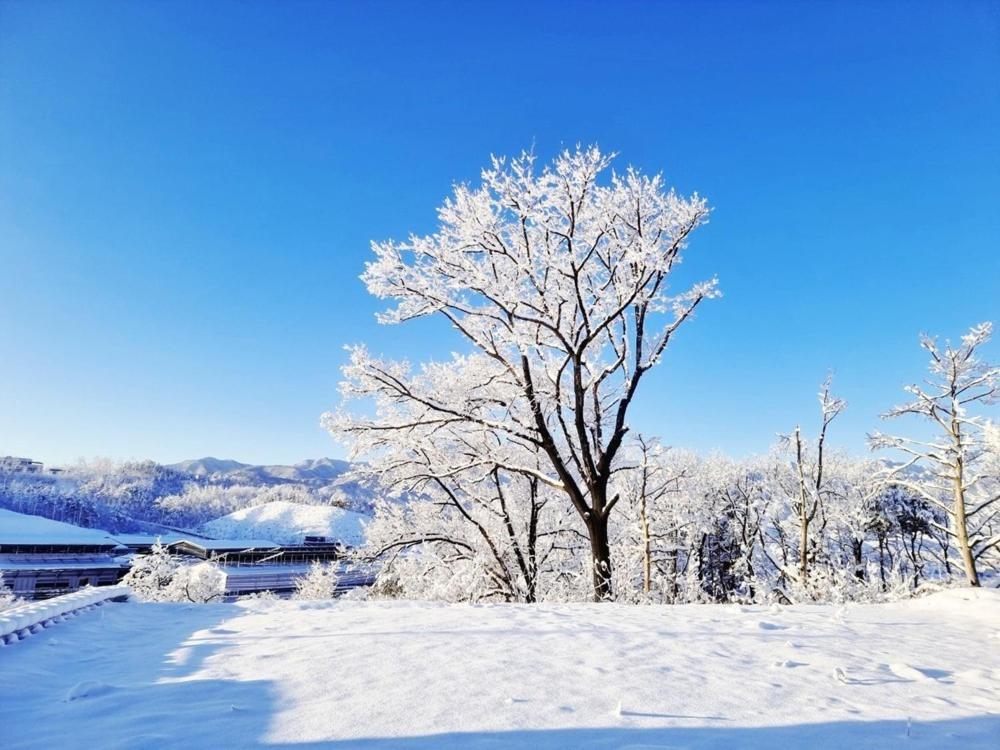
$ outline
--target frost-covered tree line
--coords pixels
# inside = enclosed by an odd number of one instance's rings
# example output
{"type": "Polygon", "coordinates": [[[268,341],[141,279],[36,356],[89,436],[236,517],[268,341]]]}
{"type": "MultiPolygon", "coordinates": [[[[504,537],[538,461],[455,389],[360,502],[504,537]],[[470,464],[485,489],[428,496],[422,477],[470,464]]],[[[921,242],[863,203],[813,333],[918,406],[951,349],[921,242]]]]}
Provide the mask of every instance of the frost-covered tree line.
{"type": "Polygon", "coordinates": [[[303,504],[351,506],[355,501],[335,485],[316,486],[294,483],[255,485],[198,477],[149,461],[118,462],[101,459],[74,464],[55,475],[0,471],[0,507],[84,526],[119,532],[141,530],[148,523],[183,528],[195,528],[206,522],[241,509],[275,501],[285,501],[303,504]]]}
{"type": "MultiPolygon", "coordinates": [[[[834,412],[828,383],[823,385],[817,417],[819,433],[811,439],[798,428],[766,454],[738,461],[721,455],[701,456],[639,437],[627,446],[612,485],[619,501],[609,532],[614,600],[631,602],[878,601],[911,595],[925,587],[963,580],[971,582],[1000,569],[1000,447],[995,426],[982,422],[982,444],[966,454],[966,471],[974,473],[967,497],[966,533],[957,526],[951,487],[943,485],[934,465],[923,466],[879,457],[856,457],[830,448],[828,431],[845,404],[837,400],[834,412]],[[960,539],[968,536],[974,565],[969,569],[960,539]]],[[[367,531],[367,544],[354,552],[359,560],[379,559],[384,567],[375,591],[384,595],[452,600],[557,601],[586,599],[592,594],[588,541],[554,489],[527,477],[467,471],[429,480],[422,473],[397,470],[390,481],[410,496],[408,503],[388,498],[379,505],[367,531]]]]}
{"type": "Polygon", "coordinates": [[[872,447],[888,451],[871,458],[853,458],[832,449],[829,438],[846,404],[823,384],[815,428],[796,426],[766,455],[744,460],[698,456],[631,433],[628,420],[645,374],[659,364],[670,341],[704,301],[719,296],[714,279],[674,291],[677,269],[693,231],[707,220],[708,206],[699,196],[683,197],[635,169],[609,173],[612,158],[595,148],[575,148],[539,169],[532,153],[510,160],[494,158],[478,187],[459,185],[438,212],[440,227],[433,235],[378,243],[362,277],[372,294],[391,303],[379,320],[392,325],[427,317],[444,320],[463,349],[446,361],[413,366],[352,347],[341,388],[344,404],[322,420],[363,464],[359,472],[389,490],[377,509],[359,558],[382,562],[376,594],[454,600],[784,601],[885,598],[913,591],[929,580],[961,576],[976,586],[981,571],[996,569],[1000,539],[996,436],[980,409],[996,400],[998,371],[976,354],[992,330],[988,324],[976,327],[955,347],[922,340],[932,358],[932,385],[907,389],[915,399],[884,416],[921,415],[940,431],[937,439],[872,436],[872,447]]]}

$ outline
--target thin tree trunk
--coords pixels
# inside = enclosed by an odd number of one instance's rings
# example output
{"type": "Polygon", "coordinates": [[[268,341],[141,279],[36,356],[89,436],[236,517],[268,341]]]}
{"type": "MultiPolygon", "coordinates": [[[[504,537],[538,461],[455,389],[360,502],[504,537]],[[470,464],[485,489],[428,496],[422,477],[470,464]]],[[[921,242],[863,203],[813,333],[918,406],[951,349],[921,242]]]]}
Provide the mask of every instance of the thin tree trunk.
{"type": "Polygon", "coordinates": [[[799,572],[800,583],[806,584],[808,576],[808,552],[810,516],[807,507],[807,501],[808,495],[804,473],[801,434],[797,426],[795,431],[796,457],[799,479],[799,523],[800,529],[799,572]]]}
{"type": "Polygon", "coordinates": [[[966,574],[968,585],[976,587],[981,586],[975,561],[968,537],[964,490],[962,486],[962,461],[959,457],[957,464],[958,469],[954,483],[954,511],[955,533],[966,574]]]}
{"type": "Polygon", "coordinates": [[[956,456],[953,479],[953,492],[955,533],[963,562],[969,586],[979,587],[980,583],[972,550],[969,542],[965,503],[964,472],[964,462],[961,439],[961,429],[957,416],[959,408],[957,397],[953,395],[952,418],[952,436],[955,443],[956,456]]]}
{"type": "Polygon", "coordinates": [[[645,494],[640,498],[640,516],[641,530],[643,542],[643,594],[649,594],[651,590],[651,543],[650,528],[647,514],[645,494]]]}

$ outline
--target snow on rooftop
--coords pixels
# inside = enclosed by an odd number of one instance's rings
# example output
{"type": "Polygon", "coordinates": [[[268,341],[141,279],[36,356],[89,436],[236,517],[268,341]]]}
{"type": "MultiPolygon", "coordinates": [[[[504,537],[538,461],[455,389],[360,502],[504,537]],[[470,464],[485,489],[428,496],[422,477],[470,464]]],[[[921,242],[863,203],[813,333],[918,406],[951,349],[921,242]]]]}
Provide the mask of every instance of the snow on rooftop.
{"type": "Polygon", "coordinates": [[[359,544],[363,539],[363,522],[368,519],[364,515],[337,507],[306,505],[283,501],[276,501],[236,511],[203,525],[201,530],[208,535],[236,539],[263,536],[282,544],[301,544],[305,536],[323,536],[350,546],[359,544]]]}
{"type": "Polygon", "coordinates": [[[202,541],[201,536],[188,535],[172,532],[158,534],[134,534],[128,533],[124,534],[116,533],[113,537],[122,544],[128,546],[135,546],[152,545],[158,542],[162,544],[168,544],[188,539],[197,542],[202,541]]]}
{"type": "Polygon", "coordinates": [[[250,538],[241,539],[237,538],[217,539],[187,538],[182,538],[182,541],[209,551],[235,551],[251,549],[272,549],[281,545],[271,540],[250,538]]]}
{"type": "Polygon", "coordinates": [[[108,545],[117,546],[118,542],[103,530],[85,528],[37,516],[19,513],[0,508],[0,544],[95,545],[108,545]]]}

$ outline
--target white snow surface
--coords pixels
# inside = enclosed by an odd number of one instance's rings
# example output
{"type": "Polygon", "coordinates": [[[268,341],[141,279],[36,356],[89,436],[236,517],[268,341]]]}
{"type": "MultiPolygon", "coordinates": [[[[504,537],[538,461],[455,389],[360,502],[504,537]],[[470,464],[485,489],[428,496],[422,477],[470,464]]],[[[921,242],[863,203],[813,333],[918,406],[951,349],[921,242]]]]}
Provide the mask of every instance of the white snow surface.
{"type": "Polygon", "coordinates": [[[117,541],[106,532],[101,530],[85,528],[37,516],[15,512],[5,509],[0,509],[0,544],[61,544],[118,545],[117,541]]]}
{"type": "Polygon", "coordinates": [[[299,504],[285,501],[275,501],[239,510],[202,525],[201,530],[210,536],[227,539],[267,538],[282,544],[301,544],[306,535],[324,536],[348,545],[358,545],[363,539],[362,523],[367,516],[337,507],[299,504]]]}
{"type": "Polygon", "coordinates": [[[1000,590],[954,590],[911,602],[890,605],[788,606],[449,605],[408,602],[332,602],[256,601],[206,605],[125,603],[105,606],[0,650],[0,730],[4,748],[254,747],[395,749],[510,748],[881,748],[996,750],[1000,736],[1000,590]]]}

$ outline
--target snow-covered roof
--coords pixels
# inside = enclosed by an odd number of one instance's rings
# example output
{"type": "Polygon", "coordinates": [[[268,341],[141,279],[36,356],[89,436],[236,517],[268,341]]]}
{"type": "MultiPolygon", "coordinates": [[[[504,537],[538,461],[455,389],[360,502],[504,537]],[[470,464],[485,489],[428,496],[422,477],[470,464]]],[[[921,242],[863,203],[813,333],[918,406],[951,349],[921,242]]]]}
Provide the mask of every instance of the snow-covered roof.
{"type": "Polygon", "coordinates": [[[100,570],[117,569],[122,568],[121,564],[107,558],[100,560],[94,560],[75,562],[56,562],[14,561],[6,560],[0,557],[0,571],[25,571],[100,570]]]}
{"type": "Polygon", "coordinates": [[[77,546],[119,546],[118,542],[103,530],[85,528],[36,516],[19,513],[0,508],[0,545],[54,545],[77,546]]]}
{"type": "Polygon", "coordinates": [[[142,546],[153,545],[158,541],[163,544],[168,544],[187,539],[197,542],[204,541],[200,536],[170,532],[159,534],[115,534],[114,538],[122,544],[126,546],[142,546]]]}
{"type": "Polygon", "coordinates": [[[273,549],[281,546],[273,541],[261,539],[217,539],[183,538],[180,540],[190,545],[199,547],[207,551],[217,552],[228,551],[240,551],[250,549],[273,549]]]}
{"type": "Polygon", "coordinates": [[[205,524],[200,530],[210,535],[231,538],[266,536],[284,544],[301,544],[306,536],[322,536],[349,546],[360,544],[363,539],[363,522],[368,518],[362,514],[336,507],[308,505],[284,501],[275,501],[239,510],[205,524]]]}

